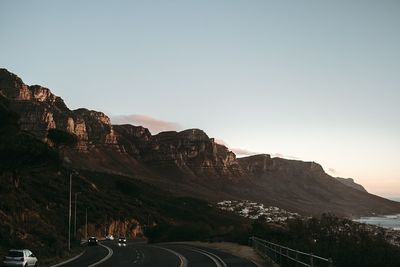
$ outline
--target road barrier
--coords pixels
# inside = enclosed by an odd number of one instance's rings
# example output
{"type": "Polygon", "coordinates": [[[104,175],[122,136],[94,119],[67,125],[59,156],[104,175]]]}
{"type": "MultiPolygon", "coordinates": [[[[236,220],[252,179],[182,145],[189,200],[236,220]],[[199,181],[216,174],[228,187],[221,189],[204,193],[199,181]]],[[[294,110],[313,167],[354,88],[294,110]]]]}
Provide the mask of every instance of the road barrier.
{"type": "Polygon", "coordinates": [[[302,266],[311,267],[333,267],[333,260],[330,258],[325,258],[318,256],[314,255],[311,253],[307,253],[276,244],[256,237],[251,237],[249,241],[252,246],[264,259],[268,259],[279,265],[283,267],[298,267],[302,266]]]}

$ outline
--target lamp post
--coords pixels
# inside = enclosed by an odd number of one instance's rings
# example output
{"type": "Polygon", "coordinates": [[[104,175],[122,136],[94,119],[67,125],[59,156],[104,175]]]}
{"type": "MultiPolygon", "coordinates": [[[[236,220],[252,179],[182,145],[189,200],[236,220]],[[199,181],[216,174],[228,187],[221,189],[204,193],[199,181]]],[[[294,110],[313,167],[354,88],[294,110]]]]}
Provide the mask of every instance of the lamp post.
{"type": "Polygon", "coordinates": [[[71,207],[72,189],[72,172],[70,173],[69,186],[69,214],[68,221],[69,219],[68,226],[68,249],[70,252],[71,246],[71,213],[71,207]]]}
{"type": "Polygon", "coordinates": [[[68,249],[70,252],[71,248],[71,224],[72,206],[72,178],[73,174],[79,174],[75,171],[71,171],[70,174],[69,179],[69,208],[68,225],[68,249]]]}
{"type": "Polygon", "coordinates": [[[87,207],[86,209],[85,224],[85,240],[87,240],[88,236],[87,238],[88,231],[88,227],[87,222],[88,222],[87,207]]]}
{"type": "Polygon", "coordinates": [[[74,222],[74,237],[76,240],[77,228],[77,199],[78,195],[82,192],[76,192],[75,195],[75,207],[74,222]]]}

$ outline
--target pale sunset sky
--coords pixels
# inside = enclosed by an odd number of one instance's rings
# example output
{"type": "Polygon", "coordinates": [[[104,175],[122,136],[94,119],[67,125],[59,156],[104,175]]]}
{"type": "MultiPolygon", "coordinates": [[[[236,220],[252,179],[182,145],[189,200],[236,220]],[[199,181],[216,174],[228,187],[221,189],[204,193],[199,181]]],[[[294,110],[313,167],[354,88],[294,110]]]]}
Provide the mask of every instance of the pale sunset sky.
{"type": "Polygon", "coordinates": [[[216,0],[204,1],[29,1],[1,0],[0,5],[0,66],[18,75],[28,84],[42,84],[63,98],[71,109],[82,107],[102,111],[109,115],[114,123],[130,123],[149,127],[153,133],[165,130],[179,130],[187,128],[199,128],[223,142],[240,156],[257,153],[266,153],[276,156],[318,162],[332,176],[351,177],[372,193],[387,197],[400,197],[400,65],[400,0],[358,1],[255,1],[216,0]]]}

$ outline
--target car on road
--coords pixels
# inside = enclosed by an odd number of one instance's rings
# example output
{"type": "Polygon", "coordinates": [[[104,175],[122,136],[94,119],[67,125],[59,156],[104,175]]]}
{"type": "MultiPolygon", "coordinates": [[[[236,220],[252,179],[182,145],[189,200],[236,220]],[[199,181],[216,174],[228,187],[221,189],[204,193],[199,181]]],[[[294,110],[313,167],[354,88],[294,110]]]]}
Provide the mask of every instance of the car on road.
{"type": "Polygon", "coordinates": [[[3,264],[3,266],[17,266],[26,267],[37,266],[38,259],[36,257],[30,250],[26,249],[13,249],[9,250],[8,255],[4,257],[3,264]]]}
{"type": "Polygon", "coordinates": [[[94,246],[98,245],[98,241],[96,237],[90,237],[88,240],[88,246],[94,246]]]}
{"type": "Polygon", "coordinates": [[[120,237],[118,240],[118,246],[120,246],[121,248],[121,246],[125,247],[127,244],[127,239],[124,237],[120,237]]]}
{"type": "Polygon", "coordinates": [[[114,240],[114,236],[112,235],[107,235],[106,238],[106,240],[114,240]]]}

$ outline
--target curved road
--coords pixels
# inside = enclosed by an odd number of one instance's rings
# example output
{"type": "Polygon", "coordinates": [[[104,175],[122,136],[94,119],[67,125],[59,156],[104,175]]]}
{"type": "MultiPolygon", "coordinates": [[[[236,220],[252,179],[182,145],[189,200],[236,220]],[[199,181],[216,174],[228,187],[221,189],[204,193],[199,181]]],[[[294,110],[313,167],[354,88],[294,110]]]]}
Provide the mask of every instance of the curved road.
{"type": "Polygon", "coordinates": [[[131,266],[150,267],[257,267],[257,265],[245,259],[223,252],[211,249],[181,244],[166,243],[160,244],[147,244],[144,242],[129,242],[127,247],[118,247],[117,241],[102,241],[99,246],[88,247],[83,255],[72,261],[59,266],[66,267],[80,267],[87,266],[92,267],[96,266],[103,267],[131,266]]]}

